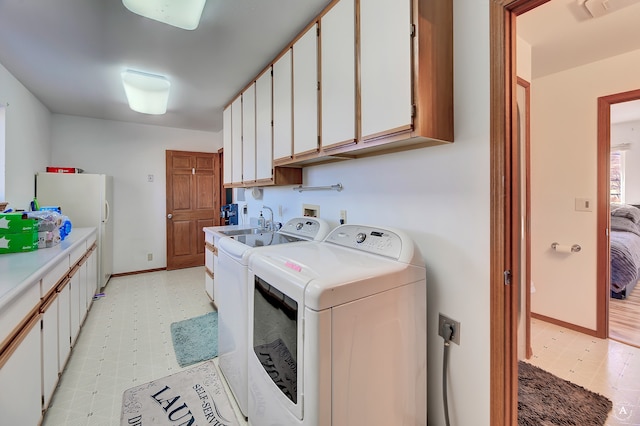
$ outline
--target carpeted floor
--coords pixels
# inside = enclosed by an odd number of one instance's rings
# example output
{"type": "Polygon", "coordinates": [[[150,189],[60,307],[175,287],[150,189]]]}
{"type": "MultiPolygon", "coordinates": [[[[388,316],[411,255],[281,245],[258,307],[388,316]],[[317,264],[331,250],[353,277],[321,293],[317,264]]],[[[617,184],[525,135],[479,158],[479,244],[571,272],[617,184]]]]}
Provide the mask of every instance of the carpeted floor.
{"type": "Polygon", "coordinates": [[[218,338],[217,329],[218,321],[217,312],[215,311],[204,315],[173,323],[170,326],[173,344],[178,364],[183,367],[202,361],[208,360],[217,356],[218,348],[218,338]]]}
{"type": "Polygon", "coordinates": [[[518,426],[540,426],[563,425],[590,426],[604,426],[613,403],[607,398],[556,376],[535,366],[521,361],[519,365],[518,410],[518,426]]]}

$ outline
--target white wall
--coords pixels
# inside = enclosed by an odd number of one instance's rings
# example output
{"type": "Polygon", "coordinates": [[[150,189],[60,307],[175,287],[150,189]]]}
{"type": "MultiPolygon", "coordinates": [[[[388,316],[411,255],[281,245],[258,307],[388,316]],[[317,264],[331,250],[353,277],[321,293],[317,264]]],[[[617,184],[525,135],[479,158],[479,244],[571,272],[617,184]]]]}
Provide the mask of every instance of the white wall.
{"type": "Polygon", "coordinates": [[[532,296],[532,312],[594,330],[596,326],[596,220],[596,210],[589,212],[575,212],[575,197],[590,198],[595,204],[597,193],[597,98],[604,96],[640,88],[637,72],[640,67],[640,50],[533,80],[531,88],[532,104],[531,152],[532,170],[531,177],[532,225],[532,279],[535,283],[536,291],[532,296]],[[582,252],[575,254],[554,253],[550,247],[553,242],[564,244],[581,244],[582,252]]]}
{"type": "Polygon", "coordinates": [[[5,155],[6,161],[4,173],[5,185],[5,196],[3,201],[8,201],[11,208],[16,209],[29,209],[31,201],[34,195],[34,177],[36,172],[44,169],[49,162],[51,153],[50,140],[51,115],[47,108],[36,98],[10,73],[0,63],[0,104],[7,105],[5,111],[5,155]]]}
{"type": "Polygon", "coordinates": [[[113,209],[114,231],[114,273],[120,273],[166,267],[166,177],[165,150],[216,152],[222,147],[222,134],[128,123],[54,114],[52,121],[52,164],[80,168],[87,173],[99,173],[114,176],[114,204],[113,209]],[[147,261],[147,253],[153,253],[153,261],[147,261]],[[154,180],[151,184],[146,177],[154,174],[154,180]]]}
{"type": "Polygon", "coordinates": [[[611,146],[622,144],[630,144],[630,149],[624,151],[625,163],[625,186],[624,197],[626,203],[631,204],[640,204],[640,121],[623,122],[611,125],[611,146]]]}
{"type": "Polygon", "coordinates": [[[263,203],[274,209],[276,220],[284,221],[300,215],[303,203],[320,205],[320,216],[334,225],[338,224],[340,210],[347,210],[347,222],[397,227],[408,231],[418,244],[427,266],[428,300],[428,411],[429,425],[444,425],[442,394],[442,362],[443,342],[437,333],[438,312],[461,322],[461,346],[452,345],[450,352],[449,393],[451,425],[489,425],[490,341],[489,308],[490,304],[489,261],[490,192],[489,187],[489,34],[488,3],[471,0],[454,2],[455,42],[455,144],[381,156],[304,168],[304,185],[321,186],[343,183],[344,191],[295,192],[290,188],[264,188],[263,200],[254,200],[250,194],[246,195],[250,216],[257,216],[263,203]],[[279,205],[284,206],[283,217],[277,218],[279,205]]]}

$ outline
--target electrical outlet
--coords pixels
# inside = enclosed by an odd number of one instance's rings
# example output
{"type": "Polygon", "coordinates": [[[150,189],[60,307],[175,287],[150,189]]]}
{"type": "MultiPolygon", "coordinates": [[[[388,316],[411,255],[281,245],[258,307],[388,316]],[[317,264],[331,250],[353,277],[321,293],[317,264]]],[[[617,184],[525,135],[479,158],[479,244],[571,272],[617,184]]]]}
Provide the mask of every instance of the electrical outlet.
{"type": "Polygon", "coordinates": [[[245,203],[242,207],[242,211],[244,215],[248,214],[248,209],[246,204],[245,203]]]}
{"type": "Polygon", "coordinates": [[[283,207],[284,206],[280,205],[278,207],[278,216],[281,217],[283,216],[283,207]]]}
{"type": "Polygon", "coordinates": [[[347,211],[345,210],[340,210],[340,222],[341,224],[345,224],[347,221],[347,211]]]}
{"type": "Polygon", "coordinates": [[[147,255],[147,259],[148,261],[152,261],[153,259],[153,255],[152,253],[148,253],[147,255]]]}
{"type": "Polygon", "coordinates": [[[440,313],[439,315],[438,332],[439,336],[445,338],[443,326],[447,324],[451,325],[453,332],[451,338],[451,342],[455,343],[459,345],[460,343],[460,323],[447,317],[440,313]]]}

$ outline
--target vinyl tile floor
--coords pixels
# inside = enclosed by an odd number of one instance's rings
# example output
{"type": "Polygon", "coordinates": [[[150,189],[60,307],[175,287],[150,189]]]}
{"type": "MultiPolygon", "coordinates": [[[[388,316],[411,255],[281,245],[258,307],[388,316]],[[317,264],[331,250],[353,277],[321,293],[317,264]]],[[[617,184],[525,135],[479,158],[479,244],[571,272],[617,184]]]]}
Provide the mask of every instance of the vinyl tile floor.
{"type": "Polygon", "coordinates": [[[609,339],[596,338],[542,321],[532,318],[531,333],[533,356],[528,362],[571,382],[607,397],[613,402],[613,408],[605,425],[611,426],[628,425],[640,425],[640,349],[609,339]]]}
{"type": "MultiPolygon", "coordinates": [[[[204,267],[198,267],[172,271],[162,271],[112,278],[104,290],[105,296],[94,301],[81,330],[45,415],[42,426],[119,426],[122,397],[125,390],[180,371],[193,366],[182,367],[178,365],[173,348],[170,329],[171,323],[197,316],[213,311],[214,307],[204,292],[204,267]]],[[[228,387],[227,392],[240,425],[246,425],[246,421],[238,409],[228,387]]]]}

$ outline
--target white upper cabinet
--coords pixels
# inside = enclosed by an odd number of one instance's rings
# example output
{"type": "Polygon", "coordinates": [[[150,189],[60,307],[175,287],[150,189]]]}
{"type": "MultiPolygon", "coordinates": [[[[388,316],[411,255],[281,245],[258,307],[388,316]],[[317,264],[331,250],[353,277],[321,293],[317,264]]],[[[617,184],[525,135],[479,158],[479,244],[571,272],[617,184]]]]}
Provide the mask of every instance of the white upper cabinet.
{"type": "Polygon", "coordinates": [[[272,128],[272,80],[271,71],[270,69],[258,78],[255,85],[256,89],[256,181],[268,180],[273,178],[273,151],[272,128]]]}
{"type": "Polygon", "coordinates": [[[231,142],[232,140],[231,149],[232,171],[232,183],[241,183],[242,181],[243,166],[242,153],[242,99],[239,95],[232,103],[231,107],[232,111],[232,129],[231,142]]]}
{"type": "Polygon", "coordinates": [[[317,24],[306,31],[303,36],[294,43],[293,48],[293,130],[294,154],[298,155],[318,151],[318,83],[318,45],[317,24]]]}
{"type": "Polygon", "coordinates": [[[292,60],[291,49],[288,49],[284,55],[273,65],[273,145],[274,149],[273,156],[275,161],[282,159],[290,159],[293,153],[292,128],[292,60]]]}
{"type": "Polygon", "coordinates": [[[223,184],[232,184],[232,156],[231,158],[232,150],[231,148],[232,144],[232,140],[231,136],[232,132],[231,106],[227,106],[223,112],[223,153],[224,151],[223,160],[223,184]]]}
{"type": "Polygon", "coordinates": [[[360,0],[360,14],[361,112],[362,116],[361,129],[363,139],[407,129],[412,126],[412,108],[411,13],[411,0],[360,0]]]}
{"type": "Polygon", "coordinates": [[[242,95],[242,161],[243,165],[242,170],[242,179],[244,183],[250,183],[255,181],[256,177],[256,89],[254,82],[242,95]]]}
{"type": "MultiPolygon", "coordinates": [[[[376,155],[454,142],[453,85],[453,6],[451,1],[431,0],[337,0],[331,2],[308,26],[289,43],[261,75],[265,80],[264,93],[256,97],[256,178],[251,185],[261,185],[268,168],[260,159],[269,157],[268,143],[260,142],[272,136],[272,169],[268,184],[273,185],[293,184],[302,179],[299,168],[311,164],[376,155]],[[272,122],[269,130],[267,81],[270,67],[272,79],[272,122]]],[[[232,163],[233,179],[229,186],[236,186],[235,157],[232,163]]],[[[231,140],[235,139],[235,114],[232,110],[232,123],[231,140]]]]}
{"type": "Polygon", "coordinates": [[[320,87],[322,103],[321,116],[322,120],[321,143],[324,148],[356,142],[356,96],[355,53],[356,49],[355,38],[355,0],[341,0],[322,17],[320,34],[321,46],[321,83],[320,87]]]}

